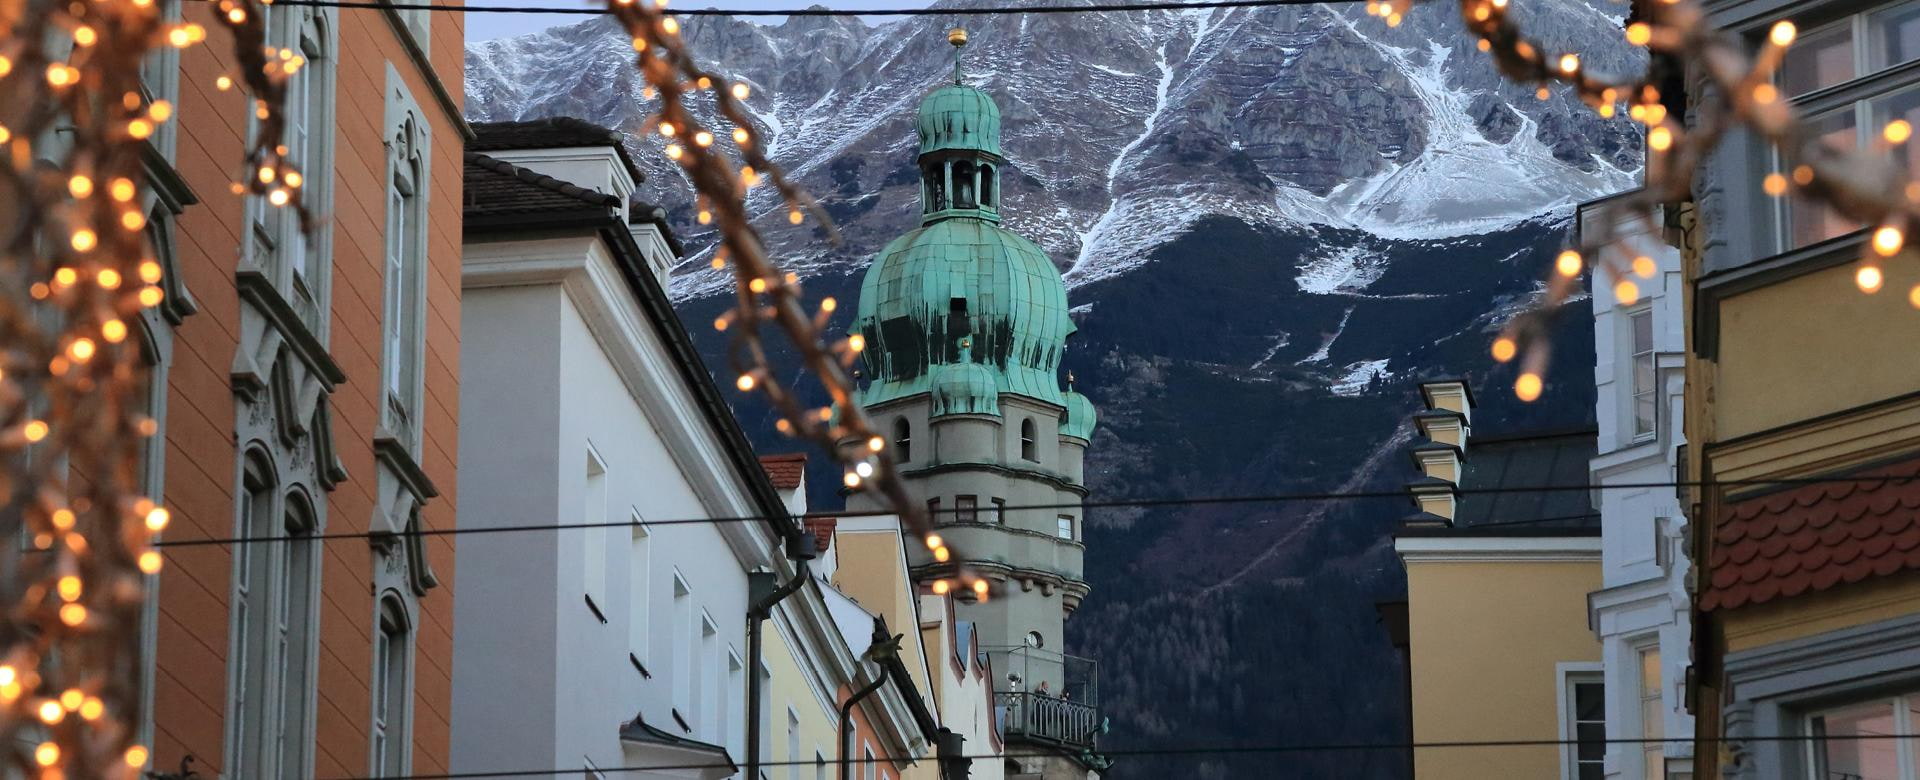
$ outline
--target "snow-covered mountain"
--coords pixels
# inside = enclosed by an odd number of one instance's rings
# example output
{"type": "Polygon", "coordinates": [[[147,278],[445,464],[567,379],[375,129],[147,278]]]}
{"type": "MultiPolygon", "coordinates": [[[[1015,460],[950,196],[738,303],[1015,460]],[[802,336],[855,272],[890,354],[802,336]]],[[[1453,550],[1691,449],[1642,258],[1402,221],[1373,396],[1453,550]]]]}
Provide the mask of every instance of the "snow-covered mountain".
{"type": "MultiPolygon", "coordinates": [[[[812,226],[790,227],[777,203],[757,203],[774,256],[806,277],[810,295],[852,298],[875,250],[918,222],[912,117],[921,96],[951,75],[950,26],[967,26],[966,77],[999,101],[1010,168],[1002,178],[1007,223],[1045,247],[1068,280],[1078,334],[1064,360],[1102,413],[1086,466],[1097,500],[1390,489],[1407,479],[1405,424],[1421,377],[1464,374],[1482,388],[1477,431],[1583,422],[1591,416],[1592,338],[1582,299],[1562,317],[1545,402],[1523,406],[1497,390],[1512,374],[1484,358],[1491,332],[1539,293],[1539,278],[1563,240],[1570,204],[1630,186],[1640,169],[1639,136],[1624,119],[1602,120],[1564,95],[1504,84],[1462,29],[1449,2],[1419,3],[1398,29],[1366,16],[1359,4],[1113,13],[914,17],[874,27],[850,18],[795,17],[771,26],[722,17],[682,17],[695,55],[755,87],[749,103],[776,159],[828,208],[844,241],[831,247],[812,226]]],[[[1398,662],[1375,618],[1374,601],[1399,599],[1404,587],[1388,534],[1407,508],[1401,501],[1317,501],[1088,511],[1087,571],[1095,589],[1070,624],[1069,648],[1101,660],[1101,698],[1114,748],[1396,742],[1404,714],[1398,662]]],[[[574,115],[638,134],[647,112],[627,39],[606,19],[468,46],[467,110],[476,121],[574,115]]],[[[1402,753],[1352,752],[1124,757],[1109,778],[1404,777],[1402,753]]],[[[1643,64],[1619,33],[1626,4],[1603,0],[1533,0],[1512,5],[1551,51],[1577,47],[1588,71],[1625,74],[1643,64]]],[[[705,324],[731,302],[726,279],[709,272],[684,181],[655,138],[636,138],[646,197],[668,207],[693,251],[673,285],[685,321],[705,324]]],[[[740,407],[749,433],[783,450],[766,409],[740,407]]],[[[725,365],[725,341],[706,327],[691,327],[713,365],[725,365]]],[[[838,481],[821,468],[814,496],[831,497],[838,481]]],[[[943,0],[949,11],[986,0],[943,0]]]]}
{"type": "MultiPolygon", "coordinates": [[[[1387,238],[1435,238],[1491,231],[1630,184],[1638,168],[1637,137],[1623,118],[1605,122],[1561,93],[1540,101],[1530,89],[1502,84],[1445,3],[1425,3],[1396,30],[1364,14],[1358,5],[1082,14],[914,17],[874,27],[852,18],[792,17],[776,27],[727,17],[687,17],[684,35],[697,56],[757,88],[748,104],[777,161],[831,207],[847,239],[845,247],[826,247],[810,228],[789,228],[770,202],[763,225],[779,258],[804,274],[860,262],[917,218],[911,121],[919,97],[951,75],[951,54],[943,32],[954,25],[970,28],[966,79],[995,95],[1005,115],[1005,148],[1014,165],[1005,190],[1010,225],[1048,249],[1074,285],[1128,272],[1160,244],[1212,214],[1266,226],[1326,225],[1355,228],[1387,238]]],[[[479,121],[568,114],[635,132],[648,112],[626,37],[607,19],[469,45],[466,77],[468,114],[479,121]]],[[[1620,36],[1620,3],[1569,1],[1533,4],[1530,21],[1554,44],[1580,41],[1588,70],[1622,72],[1639,64],[1620,36]]],[[[685,183],[654,137],[635,140],[661,203],[687,204],[685,183]]],[[[725,282],[695,256],[675,288],[682,297],[703,295],[725,282]]],[[[947,0],[935,8],[965,8],[967,0],[947,0]]]]}

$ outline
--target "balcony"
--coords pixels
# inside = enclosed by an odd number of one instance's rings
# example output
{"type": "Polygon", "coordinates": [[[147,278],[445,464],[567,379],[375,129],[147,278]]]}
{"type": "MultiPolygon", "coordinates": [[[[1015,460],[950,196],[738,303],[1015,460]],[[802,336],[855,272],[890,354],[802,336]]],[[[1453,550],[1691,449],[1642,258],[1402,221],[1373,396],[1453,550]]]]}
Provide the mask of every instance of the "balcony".
{"type": "Polygon", "coordinates": [[[995,677],[995,707],[1003,739],[1012,742],[1036,742],[1079,750],[1093,750],[1098,734],[1105,729],[1097,696],[1097,664],[1091,660],[1034,648],[1023,647],[985,648],[995,677]]]}

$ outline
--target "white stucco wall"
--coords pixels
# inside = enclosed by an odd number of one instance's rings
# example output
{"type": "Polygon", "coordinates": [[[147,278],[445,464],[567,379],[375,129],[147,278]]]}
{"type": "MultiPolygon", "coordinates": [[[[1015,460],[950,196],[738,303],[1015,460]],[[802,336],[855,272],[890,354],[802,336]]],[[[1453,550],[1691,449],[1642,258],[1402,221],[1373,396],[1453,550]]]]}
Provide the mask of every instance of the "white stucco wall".
{"type": "MultiPolygon", "coordinates": [[[[1603,589],[1589,595],[1592,623],[1601,641],[1609,739],[1637,739],[1643,736],[1640,650],[1656,647],[1660,653],[1661,722],[1656,732],[1672,740],[1663,745],[1668,760],[1691,756],[1693,724],[1685,709],[1683,685],[1690,639],[1689,601],[1683,584],[1688,567],[1684,546],[1685,518],[1674,488],[1612,488],[1598,491],[1602,524],[1603,589]]],[[[1677,449],[1682,443],[1685,331],[1680,254],[1654,235],[1630,239],[1632,247],[1654,260],[1658,270],[1649,278],[1631,277],[1641,297],[1631,305],[1620,305],[1612,289],[1618,279],[1603,269],[1594,274],[1598,452],[1591,465],[1594,479],[1601,484],[1672,482],[1676,473],[1677,449]],[[1652,436],[1636,436],[1633,428],[1632,313],[1650,311],[1654,351],[1656,415],[1652,436]]],[[[1622,780],[1649,780],[1640,744],[1610,744],[1605,776],[1622,780]]],[[[1610,248],[1602,254],[1624,266],[1631,264],[1632,253],[1610,248]]],[[[1595,216],[1583,212],[1583,231],[1606,230],[1605,226],[1587,224],[1595,216]]],[[[1620,234],[1636,232],[1640,227],[1620,226],[1620,234]]]]}
{"type": "MultiPolygon", "coordinates": [[[[468,573],[457,596],[453,751],[455,772],[523,768],[612,768],[659,761],[620,743],[619,726],[639,713],[652,726],[677,734],[675,681],[686,679],[697,655],[700,695],[680,712],[695,729],[685,737],[727,745],[736,762],[742,755],[745,667],[730,674],[730,658],[745,659],[746,572],[764,562],[772,547],[760,523],[646,525],[645,544],[637,551],[631,527],[462,536],[456,554],[468,573]],[[586,604],[589,570],[604,572],[595,600],[605,623],[586,604]],[[653,676],[647,680],[628,658],[631,652],[653,676]],[[688,594],[676,603],[676,577],[688,594]],[[706,620],[716,629],[710,639],[700,629],[706,620]],[[600,568],[589,567],[589,554],[602,556],[600,568]]],[[[462,526],[673,520],[759,514],[742,477],[724,461],[723,443],[698,412],[691,395],[597,238],[468,246],[463,319],[463,409],[461,440],[464,474],[460,513],[462,526]],[[589,451],[605,471],[598,488],[588,485],[589,451]]]]}

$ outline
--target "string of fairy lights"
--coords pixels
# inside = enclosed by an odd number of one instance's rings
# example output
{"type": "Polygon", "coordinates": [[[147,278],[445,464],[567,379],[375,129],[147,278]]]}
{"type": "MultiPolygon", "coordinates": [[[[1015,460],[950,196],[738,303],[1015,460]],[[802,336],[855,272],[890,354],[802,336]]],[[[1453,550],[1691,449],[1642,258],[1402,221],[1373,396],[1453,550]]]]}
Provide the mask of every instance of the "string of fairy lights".
{"type": "MultiPolygon", "coordinates": [[[[1750,55],[1740,38],[1714,27],[1696,0],[1649,0],[1635,4],[1644,16],[1623,28],[1626,41],[1699,76],[1702,85],[1691,127],[1670,114],[1657,84],[1649,77],[1614,81],[1588,73],[1578,52],[1552,52],[1524,35],[1509,13],[1509,0],[1460,0],[1461,19],[1502,74],[1513,82],[1538,85],[1543,100],[1554,83],[1571,87],[1575,96],[1603,117],[1613,117],[1624,102],[1628,117],[1646,127],[1647,162],[1643,189],[1603,205],[1597,217],[1602,223],[1640,223],[1647,231],[1621,231],[1579,238],[1588,244],[1570,247],[1556,256],[1546,293],[1532,309],[1509,321],[1490,349],[1496,362],[1522,361],[1512,390],[1523,402],[1539,398],[1550,351],[1548,328],[1552,313],[1568,300],[1591,265],[1601,266],[1614,281],[1612,292],[1619,305],[1631,305],[1640,298],[1639,279],[1651,278],[1658,270],[1640,236],[1659,233],[1652,216],[1662,205],[1690,201],[1695,173],[1732,127],[1744,127],[1776,150],[1782,165],[1762,179],[1762,190],[1773,199],[1796,195],[1858,224],[1875,226],[1854,274],[1862,293],[1877,294],[1886,281],[1882,264],[1901,255],[1920,209],[1920,182],[1909,180],[1901,165],[1887,164],[1890,151],[1912,138],[1914,127],[1905,119],[1893,119],[1880,128],[1876,143],[1848,150],[1823,139],[1806,124],[1773,79],[1799,32],[1791,20],[1774,22],[1756,52],[1750,55]],[[1599,251],[1616,248],[1618,257],[1599,251]]],[[[1396,26],[1412,0],[1372,0],[1368,12],[1396,26]]],[[[1920,284],[1907,292],[1909,303],[1920,309],[1920,284]]]]}
{"type": "MultiPolygon", "coordinates": [[[[146,578],[162,566],[151,537],[166,527],[171,515],[142,494],[136,472],[145,440],[159,428],[133,401],[146,376],[127,323],[164,298],[143,207],[152,201],[142,159],[149,138],[174,115],[171,104],[144,96],[141,65],[157,47],[187,48],[207,40],[201,24],[167,22],[155,0],[25,0],[0,9],[0,201],[9,204],[0,258],[0,502],[49,555],[19,556],[0,589],[9,617],[0,623],[0,744],[32,747],[0,750],[0,761],[36,778],[133,777],[148,763],[149,749],[135,743],[139,618],[146,578]]],[[[834,453],[848,489],[877,492],[940,562],[955,558],[906,488],[887,445],[856,402],[849,369],[865,347],[862,335],[834,336],[827,326],[836,302],[805,303],[799,279],[772,262],[745,206],[752,187],[772,187],[795,225],[814,217],[832,235],[825,213],[769,160],[742,105],[751,87],[696,64],[663,0],[606,0],[605,7],[631,37],[637,67],[659,107],[648,123],[693,184],[701,220],[719,236],[712,264],[734,275],[737,305],[713,324],[731,336],[730,362],[738,389],[762,394],[781,414],[777,427],[834,453]],[[767,360],[766,330],[793,342],[803,366],[826,390],[828,406],[807,408],[767,360]],[[690,108],[708,102],[727,129],[703,127],[690,108]]],[[[1914,131],[1905,120],[1890,121],[1868,149],[1842,150],[1811,132],[1771,79],[1797,34],[1792,22],[1778,22],[1751,57],[1738,39],[1712,28],[1696,0],[1648,0],[1626,39],[1699,73],[1710,89],[1691,128],[1670,115],[1650,80],[1608,81],[1585,72],[1578,52],[1550,52],[1521,33],[1504,0],[1459,0],[1461,19],[1503,75],[1522,84],[1565,85],[1603,117],[1626,111],[1647,129],[1648,163],[1644,190],[1606,206],[1617,217],[1645,222],[1659,205],[1688,199],[1694,171],[1730,128],[1744,126],[1777,149],[1784,164],[1762,184],[1773,198],[1795,194],[1873,229],[1854,279],[1870,295],[1885,285],[1882,264],[1901,255],[1920,208],[1920,186],[1883,158],[1914,131]]],[[[214,0],[215,19],[232,37],[232,69],[213,86],[249,94],[254,122],[234,190],[295,211],[309,230],[321,221],[301,204],[302,176],[284,146],[286,86],[304,64],[298,53],[268,43],[263,0],[214,0]]],[[[1631,303],[1654,264],[1631,240],[1610,237],[1563,251],[1538,305],[1508,323],[1491,348],[1497,362],[1521,361],[1513,391],[1524,401],[1539,398],[1549,355],[1546,322],[1597,260],[1615,280],[1615,298],[1631,303]],[[1626,262],[1595,251],[1617,245],[1626,262]]],[[[1397,27],[1412,8],[1412,0],[1372,0],[1368,12],[1397,27]]],[[[987,596],[990,583],[955,566],[940,584],[987,596]]]]}
{"type": "MultiPolygon", "coordinates": [[[[139,631],[146,577],[158,571],[163,559],[149,540],[169,523],[169,512],[141,494],[138,471],[145,440],[159,429],[134,400],[147,377],[128,323],[162,302],[161,268],[147,234],[147,210],[153,202],[143,158],[150,138],[174,116],[172,104],[146,95],[142,66],[159,47],[186,48],[206,40],[202,24],[169,22],[155,0],[106,0],[84,3],[29,0],[0,7],[0,198],[7,206],[0,249],[0,460],[0,505],[12,540],[19,524],[47,555],[7,555],[10,575],[0,585],[7,618],[0,622],[0,758],[5,772],[40,778],[137,776],[150,760],[149,748],[135,742],[139,708],[139,631]]],[[[281,96],[301,61],[292,52],[266,46],[263,8],[254,0],[218,0],[216,19],[233,37],[239,76],[255,98],[255,124],[239,188],[299,211],[299,172],[283,165],[281,96]]]]}

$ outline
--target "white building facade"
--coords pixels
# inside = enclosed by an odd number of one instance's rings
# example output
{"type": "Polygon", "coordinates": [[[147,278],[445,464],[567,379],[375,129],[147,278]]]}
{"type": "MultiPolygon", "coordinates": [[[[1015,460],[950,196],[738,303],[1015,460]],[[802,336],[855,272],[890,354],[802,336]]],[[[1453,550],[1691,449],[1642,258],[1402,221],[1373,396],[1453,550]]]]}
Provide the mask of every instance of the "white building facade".
{"type": "MultiPolygon", "coordinates": [[[[1690,777],[1694,724],[1685,702],[1685,677],[1689,662],[1690,627],[1684,514],[1680,495],[1671,487],[1624,487],[1597,490],[1602,526],[1603,589],[1589,594],[1590,623],[1602,643],[1606,736],[1611,740],[1647,740],[1609,743],[1603,776],[1623,780],[1654,780],[1690,777]]],[[[1604,221],[1603,201],[1582,205],[1579,216],[1583,244],[1595,245],[1617,237],[1625,244],[1606,249],[1593,274],[1597,450],[1590,466],[1594,485],[1663,484],[1674,482],[1682,448],[1685,330],[1680,252],[1669,244],[1658,212],[1648,220],[1604,221]],[[1608,268],[1629,269],[1617,278],[1608,268]]]]}
{"type": "Polygon", "coordinates": [[[658,274],[673,263],[671,236],[628,201],[638,174],[606,130],[564,119],[476,126],[480,139],[468,156],[462,324],[461,524],[467,530],[533,525],[606,524],[592,528],[465,534],[458,539],[457,564],[473,575],[460,581],[453,663],[452,769],[456,772],[578,770],[586,776],[713,778],[733,776],[745,752],[748,572],[762,570],[793,576],[780,541],[793,524],[667,302],[658,274]],[[767,522],[653,523],[664,520],[746,516],[778,517],[767,522]],[[696,768],[637,773],[622,768],[667,765],[696,768]]]}

